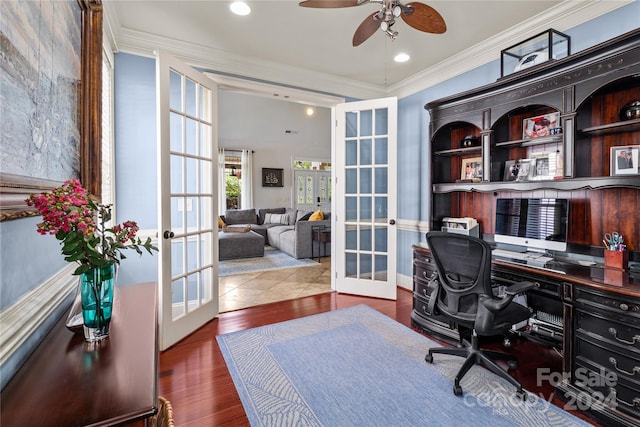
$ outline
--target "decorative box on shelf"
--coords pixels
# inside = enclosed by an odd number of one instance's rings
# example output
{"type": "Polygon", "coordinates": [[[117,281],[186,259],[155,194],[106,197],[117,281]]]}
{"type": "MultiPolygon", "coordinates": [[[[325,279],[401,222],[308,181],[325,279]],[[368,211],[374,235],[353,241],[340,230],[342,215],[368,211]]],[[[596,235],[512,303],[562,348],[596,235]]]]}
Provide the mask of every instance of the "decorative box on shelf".
{"type": "Polygon", "coordinates": [[[452,233],[468,235],[476,237],[479,237],[479,225],[476,219],[467,217],[463,218],[456,218],[444,217],[442,223],[441,231],[452,233]]]}
{"type": "Polygon", "coordinates": [[[548,61],[552,59],[561,59],[570,55],[570,37],[567,35],[552,29],[549,29],[543,32],[501,51],[501,77],[503,77],[548,61]]]}

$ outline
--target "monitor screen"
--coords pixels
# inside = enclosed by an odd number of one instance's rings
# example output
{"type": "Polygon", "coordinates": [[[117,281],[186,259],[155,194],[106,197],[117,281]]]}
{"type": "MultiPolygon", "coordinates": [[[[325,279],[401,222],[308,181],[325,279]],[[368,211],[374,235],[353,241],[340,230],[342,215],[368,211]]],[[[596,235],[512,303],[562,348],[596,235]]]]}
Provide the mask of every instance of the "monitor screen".
{"type": "Polygon", "coordinates": [[[543,250],[566,251],[567,239],[569,201],[565,199],[545,198],[528,198],[514,199],[498,198],[496,203],[495,232],[494,241],[501,243],[523,246],[528,250],[539,251],[543,250]]]}

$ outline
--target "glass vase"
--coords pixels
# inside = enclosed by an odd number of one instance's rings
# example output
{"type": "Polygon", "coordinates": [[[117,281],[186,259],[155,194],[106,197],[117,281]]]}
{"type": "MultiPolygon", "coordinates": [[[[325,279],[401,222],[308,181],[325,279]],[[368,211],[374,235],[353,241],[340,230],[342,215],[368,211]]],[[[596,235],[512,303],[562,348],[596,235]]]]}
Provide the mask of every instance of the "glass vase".
{"type": "Polygon", "coordinates": [[[115,273],[114,264],[103,268],[94,268],[81,275],[81,297],[83,321],[83,327],[85,340],[90,342],[99,341],[108,337],[109,333],[112,310],[115,273]]]}

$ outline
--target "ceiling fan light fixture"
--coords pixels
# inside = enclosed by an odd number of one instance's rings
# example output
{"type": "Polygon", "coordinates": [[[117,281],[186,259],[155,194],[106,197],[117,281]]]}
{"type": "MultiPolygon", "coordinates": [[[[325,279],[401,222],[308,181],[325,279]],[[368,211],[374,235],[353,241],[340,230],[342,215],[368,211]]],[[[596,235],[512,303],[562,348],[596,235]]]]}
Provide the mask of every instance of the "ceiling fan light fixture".
{"type": "Polygon", "coordinates": [[[248,4],[243,1],[235,1],[230,4],[230,10],[235,14],[241,16],[245,16],[251,13],[251,9],[248,4]]]}

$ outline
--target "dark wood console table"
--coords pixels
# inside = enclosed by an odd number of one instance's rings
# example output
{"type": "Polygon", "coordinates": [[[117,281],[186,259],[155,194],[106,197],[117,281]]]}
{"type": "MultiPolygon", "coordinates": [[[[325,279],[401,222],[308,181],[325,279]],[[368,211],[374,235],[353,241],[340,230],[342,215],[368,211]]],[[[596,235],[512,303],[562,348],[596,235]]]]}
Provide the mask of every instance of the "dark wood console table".
{"type": "Polygon", "coordinates": [[[2,391],[1,426],[67,426],[146,425],[146,419],[157,411],[158,352],[157,341],[156,283],[116,286],[110,336],[93,349],[89,348],[81,334],[74,334],[65,327],[65,317],[61,318],[43,341],[2,391]]]}
{"type": "MultiPolygon", "coordinates": [[[[593,266],[554,262],[553,271],[545,270],[493,260],[492,277],[497,284],[524,281],[538,282],[539,287],[527,293],[527,302],[532,314],[530,325],[543,325],[537,336],[533,327],[524,332],[523,336],[549,344],[561,350],[563,380],[556,385],[559,396],[572,404],[580,403],[578,408],[587,412],[607,425],[640,426],[640,278],[633,278],[626,272],[593,266]]],[[[428,313],[429,293],[428,282],[436,273],[436,267],[429,249],[422,245],[414,245],[413,275],[414,299],[411,317],[413,326],[451,342],[459,339],[455,324],[441,316],[433,316],[428,313]]]]}

